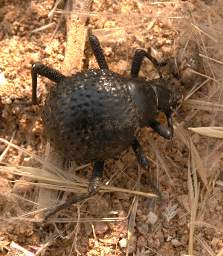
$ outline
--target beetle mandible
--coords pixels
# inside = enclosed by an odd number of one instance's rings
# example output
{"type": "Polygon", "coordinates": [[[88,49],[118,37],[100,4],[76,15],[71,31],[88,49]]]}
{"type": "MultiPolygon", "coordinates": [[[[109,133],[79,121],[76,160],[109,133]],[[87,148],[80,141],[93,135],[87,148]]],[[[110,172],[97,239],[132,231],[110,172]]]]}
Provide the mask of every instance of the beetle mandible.
{"type": "Polygon", "coordinates": [[[150,127],[161,136],[167,139],[171,139],[173,135],[172,113],[176,108],[182,98],[182,94],[177,91],[174,87],[168,87],[168,83],[166,79],[161,77],[153,80],[147,81],[138,78],[138,75],[142,61],[145,57],[149,59],[157,69],[159,73],[159,63],[154,59],[150,53],[140,49],[136,49],[133,59],[131,69],[131,77],[125,77],[109,70],[108,66],[98,39],[95,35],[90,35],[89,40],[92,50],[100,69],[91,69],[79,72],[70,76],[65,76],[56,70],[40,63],[33,63],[32,68],[32,103],[37,105],[37,74],[41,75],[57,83],[50,91],[44,106],[42,116],[45,131],[50,141],[56,150],[68,160],[74,160],[80,163],[86,163],[93,162],[93,169],[92,176],[89,183],[88,193],[78,198],[74,198],[57,207],[47,215],[47,217],[71,204],[89,197],[97,192],[103,173],[104,163],[106,159],[112,158],[126,149],[131,146],[141,167],[147,171],[149,165],[148,161],[144,154],[136,135],[137,128],[150,127]],[[161,124],[155,119],[158,112],[163,112],[167,119],[167,126],[161,124]]]}

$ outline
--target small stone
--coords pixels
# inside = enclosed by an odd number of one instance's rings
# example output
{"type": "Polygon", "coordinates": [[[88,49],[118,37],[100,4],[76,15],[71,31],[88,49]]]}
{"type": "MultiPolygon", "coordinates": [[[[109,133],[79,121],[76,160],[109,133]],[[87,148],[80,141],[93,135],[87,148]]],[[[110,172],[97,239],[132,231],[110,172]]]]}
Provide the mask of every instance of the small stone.
{"type": "Polygon", "coordinates": [[[126,248],[127,246],[127,239],[126,238],[122,238],[119,242],[119,246],[122,248],[126,248]]]}
{"type": "Polygon", "coordinates": [[[154,213],[150,211],[147,217],[148,222],[153,225],[157,222],[158,218],[158,216],[154,213]]]}

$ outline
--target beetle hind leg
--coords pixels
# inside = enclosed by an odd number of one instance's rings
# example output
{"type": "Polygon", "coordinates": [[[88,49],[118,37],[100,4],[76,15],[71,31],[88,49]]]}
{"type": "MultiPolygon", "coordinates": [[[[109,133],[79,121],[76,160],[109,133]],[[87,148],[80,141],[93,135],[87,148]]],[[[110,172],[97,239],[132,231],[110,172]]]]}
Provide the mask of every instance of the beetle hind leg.
{"type": "Polygon", "coordinates": [[[59,205],[55,207],[45,215],[44,219],[44,223],[50,217],[56,213],[66,208],[67,208],[73,204],[76,204],[81,202],[91,197],[97,193],[98,191],[99,186],[100,186],[103,173],[104,165],[104,161],[97,161],[94,163],[93,170],[91,180],[90,180],[88,189],[88,193],[80,195],[81,196],[73,196],[69,198],[66,202],[59,205]]]}
{"type": "Polygon", "coordinates": [[[101,183],[101,181],[103,174],[104,165],[104,161],[96,161],[94,164],[93,169],[92,176],[89,183],[88,191],[89,195],[93,195],[96,194],[101,183]]]}

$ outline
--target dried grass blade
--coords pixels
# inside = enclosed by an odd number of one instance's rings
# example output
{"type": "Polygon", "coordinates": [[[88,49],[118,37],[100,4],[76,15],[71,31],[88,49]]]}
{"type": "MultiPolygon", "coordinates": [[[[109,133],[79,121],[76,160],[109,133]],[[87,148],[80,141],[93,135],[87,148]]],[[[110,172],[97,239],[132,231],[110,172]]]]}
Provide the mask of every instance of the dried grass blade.
{"type": "Polygon", "coordinates": [[[170,185],[173,186],[174,186],[174,184],[173,179],[172,179],[170,174],[171,172],[170,168],[168,167],[168,163],[167,165],[165,158],[162,155],[155,143],[151,138],[149,142],[153,150],[153,152],[155,152],[157,159],[169,179],[170,185]]]}
{"type": "Polygon", "coordinates": [[[215,182],[217,183],[216,184],[223,187],[223,181],[219,180],[215,182]]]}
{"type": "Polygon", "coordinates": [[[202,54],[199,54],[199,56],[207,59],[219,64],[223,65],[223,61],[218,60],[202,54]]]}
{"type": "Polygon", "coordinates": [[[209,102],[198,100],[189,99],[188,101],[187,99],[187,104],[195,108],[196,109],[198,109],[206,111],[223,111],[223,106],[222,104],[212,103],[214,102],[209,102]]]}
{"type": "Polygon", "coordinates": [[[21,251],[21,255],[28,256],[35,256],[34,253],[31,252],[27,250],[23,247],[14,242],[11,242],[10,247],[12,249],[14,249],[14,253],[16,251],[17,253],[16,254],[18,253],[19,256],[21,251]]]}
{"type": "Polygon", "coordinates": [[[193,87],[187,94],[184,99],[184,102],[188,101],[189,98],[199,90],[201,89],[199,88],[201,88],[208,83],[210,79],[209,78],[207,79],[200,84],[198,86],[197,84],[194,86],[193,87]]]}
{"type": "Polygon", "coordinates": [[[194,128],[190,127],[188,129],[192,131],[201,135],[210,137],[215,138],[223,139],[223,127],[198,127],[194,128]]]}
{"type": "Polygon", "coordinates": [[[196,166],[196,169],[201,178],[201,179],[206,186],[208,185],[208,173],[206,169],[203,164],[203,162],[195,146],[191,140],[190,138],[191,144],[191,148],[192,158],[196,166]]]}
{"type": "MultiPolygon", "coordinates": [[[[51,163],[52,162],[46,161],[40,157],[32,153],[31,153],[25,149],[19,146],[2,138],[0,138],[0,142],[2,142],[6,144],[19,151],[20,152],[24,153],[24,154],[29,156],[44,166],[45,168],[50,170],[49,173],[54,174],[58,176],[60,176],[61,179],[66,179],[66,178],[62,169],[57,167],[51,163]]],[[[85,165],[78,166],[78,167],[73,170],[75,171],[80,170],[88,166],[89,164],[85,165]]],[[[22,168],[25,166],[19,166],[22,168]]],[[[30,168],[32,168],[31,166],[30,168]]]]}
{"type": "Polygon", "coordinates": [[[199,235],[196,235],[194,236],[196,240],[202,247],[203,248],[205,249],[208,254],[209,255],[211,256],[215,256],[215,254],[213,250],[212,249],[205,240],[206,239],[202,239],[204,238],[197,236],[199,235]]]}
{"type": "Polygon", "coordinates": [[[215,79],[215,78],[202,73],[196,71],[192,69],[191,70],[190,72],[205,78],[208,79],[209,79],[217,83],[218,81],[219,83],[219,81],[215,79]]]}
{"type": "MultiPolygon", "coordinates": [[[[135,222],[136,214],[138,206],[138,197],[134,197],[132,206],[129,217],[128,230],[128,243],[126,252],[126,256],[127,256],[131,253],[132,253],[134,246],[134,236],[133,236],[135,228],[135,222]]],[[[136,186],[137,190],[140,186],[140,181],[142,173],[141,172],[140,168],[138,168],[138,178],[136,184],[136,186]]]]}
{"type": "Polygon", "coordinates": [[[44,25],[38,28],[31,31],[31,33],[35,33],[40,32],[49,28],[53,27],[55,24],[56,23],[52,22],[51,23],[44,25]]]}
{"type": "MultiPolygon", "coordinates": [[[[6,173],[10,173],[12,174],[21,176],[38,181],[39,183],[30,183],[33,185],[51,189],[55,189],[65,191],[72,192],[76,192],[85,190],[85,192],[87,191],[88,183],[88,181],[84,179],[83,178],[81,182],[77,182],[69,180],[63,180],[58,176],[52,174],[45,170],[43,170],[39,168],[20,166],[16,167],[17,166],[0,166],[0,172],[6,173]]],[[[143,192],[134,190],[111,186],[101,186],[99,192],[103,193],[108,192],[118,192],[141,196],[149,198],[153,197],[154,198],[158,197],[156,194],[152,193],[143,192]]]]}
{"type": "Polygon", "coordinates": [[[28,178],[36,180],[43,181],[50,183],[55,183],[60,182],[60,184],[62,184],[67,181],[65,179],[61,181],[60,177],[53,174],[46,170],[39,168],[24,166],[0,166],[0,172],[10,173],[16,175],[22,176],[28,178]]]}
{"type": "Polygon", "coordinates": [[[208,38],[212,40],[216,43],[219,41],[214,37],[206,32],[197,25],[196,25],[192,23],[191,25],[197,30],[201,33],[208,37],[208,38]]]}
{"type": "Polygon", "coordinates": [[[193,255],[193,245],[194,239],[195,223],[197,214],[199,198],[200,189],[199,186],[197,179],[196,164],[192,156],[192,150],[189,149],[188,170],[188,185],[189,195],[190,211],[191,215],[190,219],[190,223],[189,228],[190,226],[189,235],[189,240],[188,251],[189,255],[193,255]]]}
{"type": "Polygon", "coordinates": [[[195,224],[194,226],[192,222],[193,219],[192,208],[195,208],[192,206],[193,202],[193,195],[194,197],[193,185],[191,175],[191,167],[190,158],[188,161],[188,186],[189,196],[190,212],[191,213],[190,217],[189,234],[188,252],[189,255],[191,255],[193,254],[193,240],[194,228],[195,224]]]}
{"type": "Polygon", "coordinates": [[[176,135],[188,148],[191,152],[191,156],[193,161],[194,161],[196,168],[197,171],[202,181],[205,185],[206,187],[208,184],[208,173],[206,169],[203,164],[203,162],[195,146],[192,141],[190,136],[186,130],[181,126],[178,126],[176,130],[175,131],[176,135]]]}
{"type": "MultiPolygon", "coordinates": [[[[5,157],[6,156],[9,149],[10,149],[10,145],[8,143],[4,151],[1,153],[0,158],[0,162],[2,162],[5,157]]],[[[11,137],[10,142],[11,144],[15,136],[16,132],[13,132],[12,136],[11,137]]]]}
{"type": "Polygon", "coordinates": [[[51,170],[54,173],[58,174],[63,178],[61,174],[62,172],[63,171],[59,168],[50,163],[45,161],[40,157],[32,153],[31,153],[25,149],[14,144],[2,138],[0,138],[0,141],[18,150],[18,151],[23,153],[31,157],[43,165],[46,165],[47,169],[51,170]]]}

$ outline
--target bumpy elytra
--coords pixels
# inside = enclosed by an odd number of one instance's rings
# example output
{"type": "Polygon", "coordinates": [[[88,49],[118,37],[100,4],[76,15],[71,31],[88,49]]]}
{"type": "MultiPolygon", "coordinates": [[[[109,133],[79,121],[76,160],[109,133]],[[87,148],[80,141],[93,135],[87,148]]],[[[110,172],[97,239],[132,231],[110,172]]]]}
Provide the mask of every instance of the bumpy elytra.
{"type": "MultiPolygon", "coordinates": [[[[150,53],[140,49],[136,51],[132,61],[131,77],[124,77],[109,70],[98,39],[93,35],[89,38],[91,47],[99,65],[100,69],[90,69],[67,77],[55,70],[40,63],[35,63],[32,68],[33,104],[37,103],[36,93],[37,81],[37,74],[43,75],[57,83],[47,97],[42,116],[45,132],[56,150],[68,160],[74,160],[80,163],[94,162],[93,172],[87,196],[94,194],[97,190],[103,169],[104,161],[117,155],[129,147],[132,146],[139,163],[144,169],[148,169],[148,161],[144,154],[136,137],[137,128],[146,127],[151,127],[158,133],[165,138],[169,139],[173,136],[172,113],[182,97],[174,88],[168,85],[169,81],[163,78],[147,81],[137,78],[143,58],[147,56],[154,65],[159,71],[159,65],[150,53]],[[157,113],[161,111],[166,114],[168,126],[164,126],[155,120],[157,113]]],[[[53,213],[65,207],[59,206],[53,213]]],[[[65,205],[78,201],[74,199],[65,205]]]]}
{"type": "MultiPolygon", "coordinates": [[[[129,87],[132,82],[108,70],[88,70],[84,72],[78,73],[74,76],[65,78],[51,91],[46,103],[42,116],[45,129],[49,138],[57,150],[63,154],[68,159],[77,161],[81,163],[86,163],[105,160],[113,157],[128,147],[133,141],[136,129],[141,126],[141,123],[145,120],[131,97],[131,93],[129,87]]],[[[154,106],[149,111],[154,112],[155,108],[154,106]]]]}

